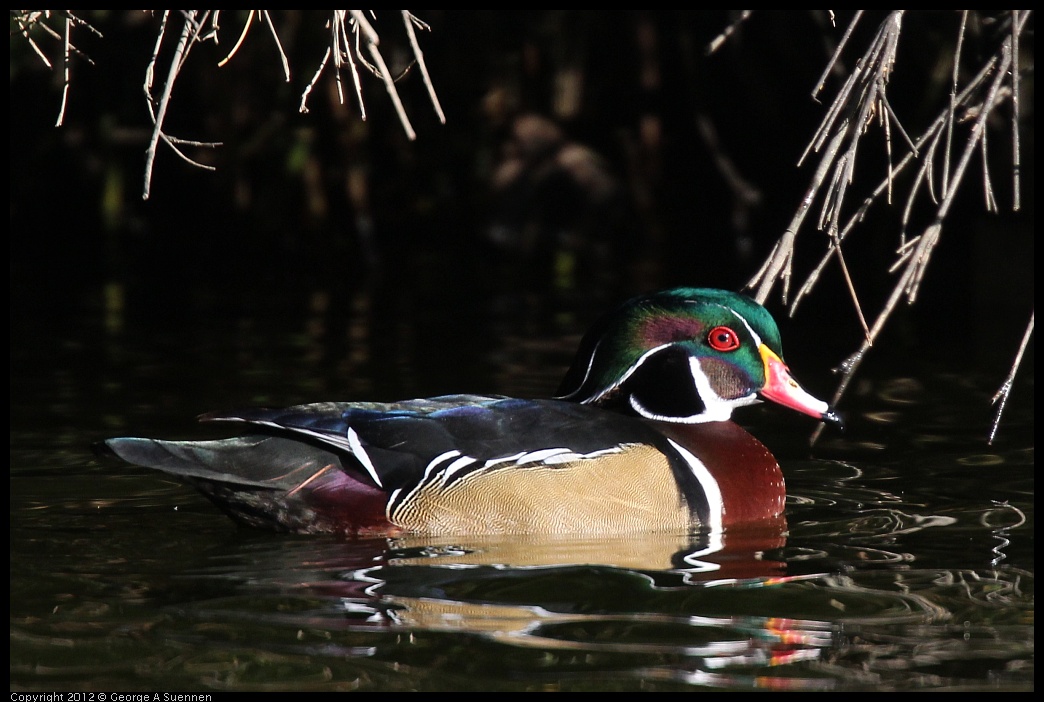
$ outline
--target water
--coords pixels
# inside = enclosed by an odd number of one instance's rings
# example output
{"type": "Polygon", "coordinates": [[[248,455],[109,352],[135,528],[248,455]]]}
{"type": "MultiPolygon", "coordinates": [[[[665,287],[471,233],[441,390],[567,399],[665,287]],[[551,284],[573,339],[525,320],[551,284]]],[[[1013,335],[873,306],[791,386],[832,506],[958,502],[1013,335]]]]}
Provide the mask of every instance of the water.
{"type": "MultiPolygon", "coordinates": [[[[130,433],[174,438],[215,435],[191,421],[200,412],[249,404],[286,404],[323,399],[394,399],[452,391],[551,392],[597,299],[433,298],[423,308],[387,288],[341,296],[318,288],[282,302],[212,295],[172,308],[137,305],[122,285],[92,287],[68,309],[14,317],[12,356],[11,493],[11,688],[25,691],[424,690],[1033,690],[1034,674],[1033,440],[1032,369],[1020,376],[996,443],[987,446],[991,395],[1003,377],[960,366],[871,367],[844,404],[849,432],[825,436],[809,451],[810,421],[787,411],[752,407],[740,417],[778,455],[788,483],[787,529],[728,533],[723,541],[698,533],[594,539],[559,538],[345,539],[278,535],[238,528],[194,491],[144,469],[94,459],[88,445],[103,437],[130,433]]],[[[826,369],[801,367],[797,375],[813,385],[826,369]]]]}

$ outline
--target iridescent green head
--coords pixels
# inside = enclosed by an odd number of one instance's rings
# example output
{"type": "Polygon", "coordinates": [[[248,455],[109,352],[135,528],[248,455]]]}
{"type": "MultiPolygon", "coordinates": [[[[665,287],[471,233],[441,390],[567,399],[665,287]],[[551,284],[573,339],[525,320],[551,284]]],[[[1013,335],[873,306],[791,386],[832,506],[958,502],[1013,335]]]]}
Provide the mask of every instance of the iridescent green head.
{"type": "Polygon", "coordinates": [[[560,398],[663,421],[690,423],[728,420],[735,407],[754,403],[764,398],[831,422],[837,421],[827,404],[806,393],[790,376],[782,358],[779,330],[769,311],[749,297],[724,290],[701,288],[677,288],[635,297],[601,319],[584,338],[558,393],[560,398]]]}

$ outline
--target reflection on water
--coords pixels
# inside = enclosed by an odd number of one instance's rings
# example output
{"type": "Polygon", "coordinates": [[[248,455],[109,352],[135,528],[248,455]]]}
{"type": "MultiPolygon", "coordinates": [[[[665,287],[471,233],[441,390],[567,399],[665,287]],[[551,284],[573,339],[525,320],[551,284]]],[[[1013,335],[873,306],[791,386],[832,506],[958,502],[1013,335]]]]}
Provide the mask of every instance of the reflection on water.
{"type": "Polygon", "coordinates": [[[734,578],[766,576],[782,572],[782,563],[763,558],[765,553],[786,543],[782,524],[770,524],[722,533],[671,534],[667,533],[589,538],[574,536],[543,536],[525,535],[472,537],[463,542],[460,538],[417,537],[399,538],[392,541],[393,565],[445,565],[451,562],[454,566],[487,565],[520,568],[535,568],[569,565],[602,565],[635,570],[663,570],[674,569],[734,578]]]}
{"type": "Polygon", "coordinates": [[[695,685],[731,689],[821,690],[955,688],[1025,689],[1033,683],[1033,572],[1012,566],[989,567],[1000,545],[990,539],[1032,541],[1014,507],[935,514],[872,485],[890,476],[832,461],[804,461],[796,473],[792,527],[786,538],[752,534],[729,547],[702,534],[650,535],[600,540],[559,538],[341,539],[277,536],[240,529],[180,486],[135,475],[148,488],[138,493],[126,477],[85,478],[73,485],[81,494],[62,503],[31,505],[17,501],[21,527],[13,536],[12,617],[12,677],[20,688],[178,689],[673,689],[695,685]],[[119,496],[98,502],[98,493],[119,496]]]}
{"type": "Polygon", "coordinates": [[[12,377],[11,562],[11,674],[13,690],[690,690],[694,688],[794,690],[1031,690],[1033,686],[1033,416],[1030,404],[1010,406],[998,442],[985,445],[990,379],[934,373],[914,381],[904,376],[870,384],[849,402],[849,433],[823,437],[812,458],[803,442],[809,424],[752,411],[753,430],[779,455],[788,486],[786,523],[745,531],[605,538],[419,538],[342,540],[325,537],[291,537],[241,530],[190,489],[144,470],[94,461],[86,449],[92,440],[130,429],[144,434],[202,436],[188,419],[203,411],[242,404],[361,398],[388,399],[453,390],[542,394],[554,386],[576,338],[561,342],[584,315],[558,323],[519,297],[462,315],[492,314],[502,333],[473,349],[450,345],[458,330],[423,321],[394,299],[364,299],[338,311],[314,296],[306,301],[305,329],[282,335],[259,319],[182,328],[175,334],[128,334],[89,344],[102,322],[49,343],[13,350],[20,373],[12,377]]]}

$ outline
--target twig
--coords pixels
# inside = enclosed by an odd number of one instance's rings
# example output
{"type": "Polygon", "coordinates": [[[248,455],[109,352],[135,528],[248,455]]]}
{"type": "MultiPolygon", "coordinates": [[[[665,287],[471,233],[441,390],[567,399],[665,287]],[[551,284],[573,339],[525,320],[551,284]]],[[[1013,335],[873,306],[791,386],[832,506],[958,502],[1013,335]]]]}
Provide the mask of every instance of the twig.
{"type": "Polygon", "coordinates": [[[1016,374],[1021,364],[1023,356],[1034,330],[1034,312],[1031,312],[1029,321],[1007,377],[992,399],[992,403],[998,406],[988,437],[988,444],[992,445],[1008,398],[1013,385],[1016,374]]]}
{"type": "Polygon", "coordinates": [[[274,41],[279,52],[286,82],[291,82],[291,74],[288,59],[282,46],[280,41],[269,10],[260,10],[264,17],[272,35],[274,41]]]}
{"type": "Polygon", "coordinates": [[[888,77],[894,65],[898,38],[901,27],[902,11],[894,11],[882,25],[867,56],[859,62],[860,66],[853,74],[857,79],[856,101],[849,106],[849,114],[837,129],[848,133],[849,146],[835,166],[834,186],[825,192],[818,228],[824,229],[828,218],[836,225],[848,186],[853,182],[855,164],[860,140],[864,133],[864,129],[884,92],[888,77]]]}
{"type": "Polygon", "coordinates": [[[832,229],[833,249],[838,259],[842,272],[844,278],[858,318],[868,344],[872,346],[872,340],[857,292],[848,267],[843,256],[837,231],[832,229]]]}
{"type": "Polygon", "coordinates": [[[390,73],[378,48],[379,37],[361,11],[351,9],[350,13],[357,31],[365,35],[366,47],[368,52],[373,59],[378,69],[378,74],[385,86],[387,92],[392,101],[408,139],[412,141],[416,139],[416,134],[407,116],[390,73]]]}
{"type": "MultiPolygon", "coordinates": [[[[933,201],[937,202],[931,176],[942,129],[959,108],[966,105],[996,67],[996,57],[992,57],[956,97],[942,114],[929,126],[921,137],[914,141],[902,130],[911,152],[905,155],[898,165],[892,168],[878,187],[860,206],[839,231],[838,240],[843,241],[856,222],[861,220],[872,203],[890,188],[892,179],[911,164],[917,155],[924,152],[927,144],[927,157],[922,162],[904,208],[900,238],[900,249],[905,248],[905,234],[915,197],[922,184],[927,184],[933,201]]],[[[824,152],[819,166],[796,214],[780,240],[782,244],[775,247],[761,268],[748,284],[748,288],[760,284],[755,297],[762,301],[766,299],[776,277],[783,277],[784,301],[789,282],[784,276],[791,274],[787,265],[794,243],[795,233],[822,184],[838,146],[836,142],[843,130],[839,128],[833,132],[835,141],[824,152]]],[[[794,313],[800,300],[808,294],[834,251],[832,247],[827,250],[794,299],[790,312],[794,313]]],[[[838,101],[834,102],[806,152],[821,143],[826,134],[826,126],[838,112],[838,101]]],[[[839,93],[851,94],[853,81],[849,80],[839,93]]],[[[893,123],[903,129],[897,119],[893,123]]],[[[1024,24],[1026,16],[1019,18],[1024,24]]],[[[885,105],[891,114],[890,104],[885,105]]],[[[833,182],[838,182],[838,172],[833,182]]]]}
{"type": "Polygon", "coordinates": [[[987,212],[999,212],[990,176],[987,150],[988,138],[988,134],[984,132],[980,142],[982,165],[982,175],[984,191],[984,204],[987,212]]]}
{"type": "MultiPolygon", "coordinates": [[[[842,242],[854,228],[857,223],[862,220],[866,213],[872,205],[888,188],[889,178],[885,178],[871,195],[866,198],[860,207],[849,219],[845,226],[837,235],[838,241],[842,242]]],[[[800,301],[810,293],[819,276],[828,263],[833,254],[833,248],[829,248],[824,254],[804,283],[791,304],[790,311],[791,316],[796,314],[800,301]]],[[[914,160],[915,154],[910,152],[892,169],[891,177],[898,175],[914,160]]],[[[900,251],[905,251],[908,257],[910,249],[909,243],[904,240],[900,246],[900,251]]],[[[931,135],[930,131],[917,142],[918,148],[931,135]]],[[[925,173],[923,168],[918,174],[925,173]]]]}
{"type": "Polygon", "coordinates": [[[1013,57],[1011,89],[1012,89],[1012,143],[1013,211],[1018,212],[1021,207],[1021,179],[1020,134],[1019,126],[1020,106],[1020,38],[1021,26],[1018,11],[1012,11],[1011,33],[1012,51],[1013,57]]]}
{"type": "Polygon", "coordinates": [[[55,126],[58,127],[62,125],[67,104],[70,82],[70,49],[71,41],[70,37],[71,29],[71,19],[67,16],[64,22],[63,61],[63,83],[61,104],[55,126]]]}
{"type": "Polygon", "coordinates": [[[174,83],[189,52],[196,41],[210,11],[204,13],[202,21],[196,23],[196,10],[183,11],[184,26],[173,56],[157,110],[153,112],[150,87],[152,83],[153,67],[161,42],[167,14],[164,14],[164,21],[157,39],[156,48],[146,73],[146,91],[147,103],[154,122],[153,133],[146,151],[146,164],[143,195],[144,200],[149,199],[153,169],[158,143],[161,138],[181,157],[189,163],[208,170],[215,170],[214,167],[199,163],[189,158],[174,146],[174,142],[164,134],[162,128],[174,83]]]}
{"type": "Polygon", "coordinates": [[[21,32],[33,50],[48,68],[52,70],[53,66],[43,51],[36,42],[29,34],[30,27],[35,26],[39,26],[57,38],[57,34],[52,31],[45,23],[39,22],[40,14],[49,17],[49,12],[45,13],[37,12],[29,12],[22,15],[16,15],[15,20],[18,25],[21,32]]]}
{"type": "MultiPolygon", "coordinates": [[[[408,138],[414,140],[416,135],[404,108],[393,79],[379,48],[380,39],[378,33],[361,10],[336,10],[330,23],[331,42],[318,68],[304,90],[298,109],[303,113],[308,113],[308,98],[332,55],[339,101],[343,104],[344,98],[340,75],[341,67],[346,63],[350,69],[359,106],[361,119],[366,120],[366,110],[361,79],[356,60],[382,81],[408,138]]],[[[414,63],[419,66],[422,77],[438,119],[444,124],[446,120],[445,115],[434,89],[414,28],[416,26],[427,30],[429,26],[404,9],[401,13],[414,57],[414,63]]]]}
{"type": "Polygon", "coordinates": [[[446,118],[439,101],[429,74],[414,28],[414,24],[426,30],[430,29],[428,25],[424,23],[407,10],[402,11],[407,34],[424,82],[440,123],[445,124],[446,118]]]}
{"type": "Polygon", "coordinates": [[[812,182],[796,212],[765,264],[747,284],[748,288],[759,286],[754,296],[759,303],[764,303],[777,278],[783,278],[783,288],[782,297],[786,302],[791,272],[790,267],[796,236],[827,173],[834,156],[839,148],[844,135],[844,131],[838,131],[824,152],[820,164],[812,178],[812,182]]]}
{"type": "MultiPolygon", "coordinates": [[[[347,29],[348,15],[344,10],[335,11],[333,46],[332,45],[339,100],[343,104],[343,94],[340,82],[340,69],[344,56],[348,59],[360,109],[360,119],[366,121],[366,112],[362,92],[361,79],[356,66],[351,49],[350,33],[347,29]]],[[[356,55],[359,50],[356,46],[356,55]]]]}
{"type": "Polygon", "coordinates": [[[709,43],[705,50],[705,55],[710,55],[717,51],[731,35],[735,32],[738,27],[750,17],[753,11],[749,10],[742,10],[738,19],[726,28],[716,37],[709,43]]]}
{"type": "Polygon", "coordinates": [[[238,50],[245,40],[253,21],[255,11],[249,10],[247,16],[246,21],[238,39],[226,56],[217,63],[218,67],[223,67],[232,57],[238,50]]]}
{"type": "MultiPolygon", "coordinates": [[[[951,83],[950,108],[949,116],[946,127],[946,134],[944,154],[950,155],[952,147],[952,137],[956,111],[956,98],[959,75],[961,51],[966,30],[968,11],[963,9],[955,47],[951,83]]],[[[946,193],[948,189],[949,166],[948,161],[944,164],[942,178],[942,193],[946,193]]]]}
{"type": "MultiPolygon", "coordinates": [[[[842,376],[831,402],[831,406],[836,406],[845,393],[849,384],[885,323],[891,315],[914,273],[914,265],[906,267],[870,331],[856,352],[847,358],[838,369],[842,376]]],[[[918,258],[929,256],[938,240],[940,225],[936,223],[930,226],[920,238],[917,249],[914,255],[918,258]]],[[[824,425],[820,423],[811,436],[810,442],[814,444],[821,433],[824,425]]]]}
{"type": "MultiPolygon", "coordinates": [[[[998,103],[1011,61],[1010,41],[1006,41],[1001,47],[1001,55],[993,79],[980,106],[967,143],[950,181],[951,186],[939,204],[933,220],[917,240],[914,249],[906,258],[906,265],[889,298],[866,339],[857,351],[842,366],[842,379],[831,403],[835,406],[845,392],[850,381],[872,343],[880,333],[901,297],[906,296],[908,304],[914,303],[928,263],[941,235],[943,224],[955,199],[956,192],[966,173],[972,154],[980,147],[979,143],[984,136],[986,120],[998,103]]],[[[813,433],[812,442],[818,439],[822,426],[813,433]]]]}
{"type": "Polygon", "coordinates": [[[63,60],[62,96],[55,126],[59,127],[63,125],[66,111],[71,83],[71,57],[74,53],[93,65],[93,61],[73,45],[71,37],[73,24],[84,28],[101,38],[101,33],[87,22],[68,10],[60,11],[62,16],[62,30],[61,35],[45,22],[51,18],[52,11],[44,11],[12,11],[12,18],[23,37],[48,69],[53,69],[53,65],[42,49],[30,35],[30,31],[34,26],[61,43],[63,60]]]}
{"type": "Polygon", "coordinates": [[[812,98],[818,101],[817,96],[825,83],[827,77],[839,58],[852,33],[863,14],[863,10],[858,10],[854,15],[834,52],[826,66],[811,94],[812,98]]]}
{"type": "MultiPolygon", "coordinates": [[[[226,56],[217,65],[222,68],[237,52],[244,42],[249,31],[255,14],[266,22],[280,55],[283,70],[286,81],[290,83],[291,77],[289,63],[280,41],[269,10],[249,10],[243,29],[236,43],[226,56]]],[[[217,38],[217,12],[216,10],[212,37],[217,38]]]]}
{"type": "MultiPolygon", "coordinates": [[[[415,29],[431,30],[429,26],[409,11],[401,9],[400,13],[414,60],[397,77],[393,77],[379,48],[380,37],[362,10],[335,10],[329,23],[330,42],[314,74],[302,93],[298,111],[308,113],[308,99],[332,56],[338,97],[343,105],[344,93],[341,81],[341,68],[346,64],[350,68],[362,120],[367,118],[359,63],[382,81],[408,138],[414,140],[416,136],[396,86],[397,81],[408,74],[413,65],[417,66],[436,115],[442,125],[446,123],[446,116],[437,95],[415,29]]],[[[185,24],[177,41],[163,88],[158,97],[153,94],[156,69],[171,12],[165,9],[162,13],[152,54],[146,66],[143,87],[153,128],[146,150],[143,199],[149,199],[157,152],[161,142],[171,147],[177,156],[193,166],[210,170],[217,170],[190,157],[178,147],[187,146],[216,148],[219,142],[202,142],[175,138],[165,133],[164,127],[175,82],[194,45],[211,39],[218,44],[220,10],[181,10],[185,24]]],[[[72,25],[83,26],[101,37],[98,31],[69,11],[58,11],[63,22],[62,34],[48,25],[53,11],[11,11],[12,22],[31,49],[49,69],[55,67],[33,35],[37,30],[61,43],[63,51],[63,78],[61,102],[55,126],[62,126],[67,111],[71,86],[71,54],[82,55],[72,43],[72,25]]],[[[256,19],[266,24],[277,47],[286,81],[291,81],[291,68],[270,10],[249,10],[242,30],[232,48],[218,64],[224,67],[241,48],[256,19]]],[[[370,16],[376,21],[376,14],[370,10],[370,16]]]]}
{"type": "MultiPolygon", "coordinates": [[[[302,93],[301,100],[299,104],[299,112],[306,115],[309,111],[307,105],[307,101],[310,94],[323,71],[330,57],[332,49],[328,46],[316,71],[302,93]]],[[[340,96],[340,84],[338,79],[337,85],[340,96]]]]}
{"type": "MultiPolygon", "coordinates": [[[[896,48],[901,27],[902,11],[895,11],[881,24],[870,47],[842,86],[798,162],[799,167],[811,151],[822,152],[812,183],[793,218],[770,257],[771,261],[748,282],[747,287],[759,286],[754,298],[763,303],[778,279],[782,284],[782,299],[786,302],[789,288],[794,242],[806,215],[828,174],[832,172],[829,187],[824,196],[817,224],[818,229],[830,232],[840,232],[840,215],[848,187],[853,181],[859,142],[876,105],[885,120],[893,120],[894,114],[882,100],[886,84],[895,62],[896,48]],[[843,153],[840,148],[846,138],[849,144],[843,153]]],[[[862,313],[853,286],[852,291],[857,315],[861,317],[862,313]]],[[[844,272],[843,258],[839,256],[838,260],[844,272]]]]}

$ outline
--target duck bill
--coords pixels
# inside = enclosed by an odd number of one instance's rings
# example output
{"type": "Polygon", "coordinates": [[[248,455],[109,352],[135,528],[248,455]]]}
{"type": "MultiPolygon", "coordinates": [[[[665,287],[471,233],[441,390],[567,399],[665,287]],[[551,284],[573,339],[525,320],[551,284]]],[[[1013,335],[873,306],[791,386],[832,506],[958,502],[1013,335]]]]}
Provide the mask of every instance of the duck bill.
{"type": "Polygon", "coordinates": [[[762,344],[759,349],[765,368],[766,382],[759,394],[764,398],[842,428],[842,421],[835,411],[825,402],[816,398],[803,389],[792,377],[788,368],[781,358],[769,349],[766,345],[762,344]]]}

